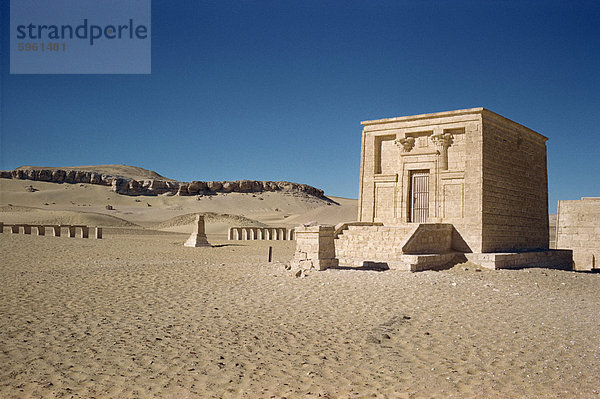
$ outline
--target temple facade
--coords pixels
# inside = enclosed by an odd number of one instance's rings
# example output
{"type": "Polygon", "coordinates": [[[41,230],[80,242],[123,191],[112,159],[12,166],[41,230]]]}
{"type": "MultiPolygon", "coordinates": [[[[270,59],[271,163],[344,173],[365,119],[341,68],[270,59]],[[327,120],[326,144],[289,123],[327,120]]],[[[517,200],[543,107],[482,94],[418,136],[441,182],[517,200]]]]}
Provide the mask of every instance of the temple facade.
{"type": "Polygon", "coordinates": [[[546,137],[522,125],[483,108],[461,110],[368,121],[363,122],[358,222],[379,222],[385,225],[401,225],[415,223],[450,223],[456,228],[456,236],[452,247],[465,252],[500,252],[549,248],[546,155],[546,137]]]}

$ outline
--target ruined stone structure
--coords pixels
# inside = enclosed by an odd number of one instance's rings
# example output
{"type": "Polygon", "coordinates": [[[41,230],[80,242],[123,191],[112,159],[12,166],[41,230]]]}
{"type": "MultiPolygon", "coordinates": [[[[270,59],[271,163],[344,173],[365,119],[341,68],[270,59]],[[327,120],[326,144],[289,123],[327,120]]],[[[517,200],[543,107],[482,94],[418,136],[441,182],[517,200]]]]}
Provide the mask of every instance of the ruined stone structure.
{"type": "Polygon", "coordinates": [[[228,231],[228,240],[295,240],[295,233],[294,229],[289,229],[281,227],[230,227],[228,231]]]}
{"type": "Polygon", "coordinates": [[[580,200],[558,201],[557,221],[556,226],[557,248],[568,248],[573,250],[574,270],[587,270],[600,269],[600,197],[592,198],[584,198],[580,200]]]}
{"type": "MultiPolygon", "coordinates": [[[[72,238],[76,238],[79,232],[79,238],[89,238],[89,227],[84,225],[48,225],[26,224],[6,224],[0,221],[0,233],[4,233],[4,227],[9,227],[11,234],[24,234],[31,235],[34,230],[38,236],[45,236],[48,229],[51,231],[52,236],[59,237],[61,236],[61,232],[64,231],[67,233],[67,237],[72,238]]],[[[95,234],[94,236],[97,240],[102,238],[102,227],[95,227],[95,234]]]]}
{"type": "Polygon", "coordinates": [[[469,260],[491,268],[532,266],[538,261],[549,267],[570,267],[570,251],[549,251],[546,156],[546,137],[528,128],[483,108],[461,110],[376,120],[363,122],[360,176],[358,222],[342,224],[334,230],[336,257],[341,264],[360,266],[370,263],[382,263],[393,269],[416,270],[446,267],[448,263],[469,260]],[[504,257],[490,256],[501,253],[504,257]]]}
{"type": "Polygon", "coordinates": [[[208,243],[205,231],[204,215],[196,215],[193,231],[188,239],[184,244],[184,246],[189,247],[199,247],[212,246],[208,243]]]}
{"type": "Polygon", "coordinates": [[[334,232],[334,227],[330,226],[314,225],[304,225],[296,228],[296,234],[297,248],[291,263],[292,269],[307,270],[311,269],[322,270],[338,266],[339,262],[335,255],[334,232]]]}

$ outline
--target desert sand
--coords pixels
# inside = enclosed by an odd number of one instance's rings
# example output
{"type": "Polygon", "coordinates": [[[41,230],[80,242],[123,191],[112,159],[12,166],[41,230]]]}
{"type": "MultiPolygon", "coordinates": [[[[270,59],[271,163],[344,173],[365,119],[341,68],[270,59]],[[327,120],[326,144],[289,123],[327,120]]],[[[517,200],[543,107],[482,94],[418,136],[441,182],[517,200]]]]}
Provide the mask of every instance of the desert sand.
{"type": "Polygon", "coordinates": [[[256,195],[236,193],[199,199],[192,197],[127,197],[111,193],[107,187],[73,185],[0,179],[0,221],[80,223],[105,226],[103,240],[27,235],[0,234],[0,280],[0,398],[320,398],[523,398],[600,397],[600,275],[543,269],[488,271],[467,263],[446,271],[417,273],[344,269],[311,272],[302,279],[286,268],[294,252],[294,241],[225,241],[226,227],[242,223],[290,226],[312,220],[330,224],[355,210],[355,200],[334,199],[338,206],[310,198],[266,193],[256,195]],[[212,212],[206,225],[212,248],[184,248],[195,212],[212,212]],[[267,262],[268,246],[273,247],[273,262],[267,262]],[[26,192],[28,184],[40,191],[26,192]]]}
{"type": "Polygon", "coordinates": [[[3,260],[0,270],[3,287],[0,296],[0,397],[82,397],[86,398],[145,397],[199,398],[212,397],[501,397],[595,397],[599,395],[600,319],[600,275],[538,269],[510,271],[479,271],[469,265],[442,272],[407,273],[390,271],[329,270],[298,278],[284,267],[293,253],[293,242],[228,242],[209,236],[214,248],[184,248],[185,234],[146,231],[143,235],[128,229],[108,229],[103,240],[90,240],[5,234],[0,238],[3,260]],[[273,246],[274,262],[266,262],[267,246],[273,246]]]}
{"type": "MultiPolygon", "coordinates": [[[[290,227],[313,221],[331,224],[356,219],[358,200],[332,197],[327,200],[307,195],[294,195],[290,193],[269,192],[255,193],[232,193],[198,197],[194,196],[127,196],[111,192],[109,187],[87,184],[61,184],[27,180],[7,179],[0,179],[0,220],[9,223],[18,221],[24,223],[60,221],[75,220],[84,224],[119,227],[124,223],[133,226],[175,230],[181,225],[181,221],[168,221],[182,216],[208,212],[223,216],[220,218],[212,217],[207,227],[209,233],[226,234],[228,226],[253,225],[262,225],[290,227]],[[38,191],[31,192],[26,189],[30,186],[38,191]],[[108,204],[113,210],[105,209],[108,204]]],[[[193,217],[185,219],[185,227],[180,232],[189,231],[193,217]]]]}

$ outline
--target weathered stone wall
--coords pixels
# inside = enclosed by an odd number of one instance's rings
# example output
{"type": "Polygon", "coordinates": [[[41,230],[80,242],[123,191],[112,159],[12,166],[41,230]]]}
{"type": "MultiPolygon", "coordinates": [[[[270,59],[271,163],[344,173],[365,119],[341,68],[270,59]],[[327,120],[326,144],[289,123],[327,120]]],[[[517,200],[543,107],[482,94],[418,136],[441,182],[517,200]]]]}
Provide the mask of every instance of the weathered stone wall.
{"type": "Polygon", "coordinates": [[[296,250],[291,263],[292,269],[305,270],[315,269],[318,270],[324,270],[330,267],[334,267],[338,266],[338,259],[336,259],[334,240],[335,227],[331,226],[320,225],[308,226],[305,225],[296,227],[296,250]]]}
{"type": "Polygon", "coordinates": [[[81,183],[111,186],[111,190],[119,194],[128,195],[155,195],[170,193],[183,196],[219,193],[239,192],[244,193],[274,191],[295,192],[308,194],[320,198],[324,196],[324,191],[308,185],[282,181],[252,181],[248,180],[228,181],[203,181],[181,182],[152,179],[146,180],[136,180],[129,178],[96,173],[92,171],[70,170],[28,169],[16,169],[11,171],[0,171],[0,178],[19,179],[60,183],[81,183]]]}
{"type": "Polygon", "coordinates": [[[521,125],[486,110],[483,114],[483,202],[482,217],[483,235],[482,252],[505,252],[518,250],[539,249],[549,249],[547,190],[546,153],[545,137],[521,125]]]}
{"type": "Polygon", "coordinates": [[[557,242],[556,247],[560,249],[573,249],[574,268],[577,270],[585,270],[600,269],[600,198],[582,198],[582,200],[558,201],[557,228],[557,242]]]}

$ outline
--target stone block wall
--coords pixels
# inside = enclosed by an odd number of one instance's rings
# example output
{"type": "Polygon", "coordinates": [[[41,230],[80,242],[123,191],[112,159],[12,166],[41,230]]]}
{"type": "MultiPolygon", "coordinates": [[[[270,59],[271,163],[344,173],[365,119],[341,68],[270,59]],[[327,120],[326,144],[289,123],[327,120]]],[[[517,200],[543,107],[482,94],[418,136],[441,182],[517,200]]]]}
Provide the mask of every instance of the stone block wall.
{"type": "Polygon", "coordinates": [[[581,200],[561,201],[558,202],[557,226],[557,242],[556,247],[560,249],[573,249],[574,268],[577,270],[585,270],[600,269],[600,198],[582,198],[581,200]]]}
{"type": "Polygon", "coordinates": [[[335,229],[333,226],[316,225],[317,226],[300,226],[295,229],[296,237],[296,250],[290,266],[294,269],[307,270],[313,269],[320,270],[324,270],[330,267],[334,267],[338,266],[338,259],[336,259],[334,239],[335,229]]]}
{"type": "Polygon", "coordinates": [[[482,221],[483,233],[482,252],[503,252],[520,250],[549,249],[548,224],[546,150],[545,137],[519,124],[484,109],[483,116],[483,183],[482,190],[483,196],[482,221]]]}

